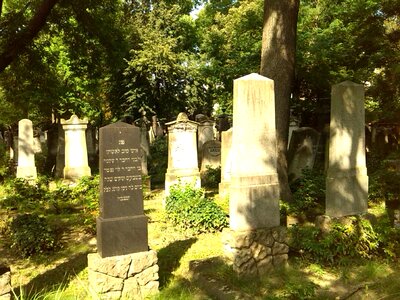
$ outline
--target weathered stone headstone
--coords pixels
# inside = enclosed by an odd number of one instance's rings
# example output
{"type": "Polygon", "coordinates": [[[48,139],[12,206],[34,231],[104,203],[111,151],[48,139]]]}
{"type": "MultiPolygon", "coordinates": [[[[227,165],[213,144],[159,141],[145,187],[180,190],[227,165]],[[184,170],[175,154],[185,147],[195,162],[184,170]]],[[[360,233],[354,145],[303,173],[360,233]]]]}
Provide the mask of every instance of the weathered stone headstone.
{"type": "Polygon", "coordinates": [[[65,179],[69,179],[74,180],[78,179],[84,176],[91,176],[91,170],[88,163],[88,154],[87,149],[86,136],[85,132],[87,127],[88,122],[87,118],[80,120],[76,115],[72,115],[70,119],[68,120],[61,119],[62,127],[65,133],[65,164],[63,173],[65,179]]]}
{"type": "Polygon", "coordinates": [[[221,165],[221,142],[220,142],[216,140],[210,140],[203,144],[202,151],[202,160],[200,172],[202,173],[207,171],[207,166],[211,167],[212,168],[219,168],[221,165]]]}
{"type": "Polygon", "coordinates": [[[349,81],[345,81],[332,87],[331,102],[331,117],[330,130],[329,153],[329,163],[326,182],[326,215],[333,217],[340,217],[350,215],[361,214],[367,212],[368,179],[366,166],[365,147],[365,129],[364,90],[363,86],[349,81]]]}
{"type": "Polygon", "coordinates": [[[289,128],[288,143],[288,148],[289,148],[291,141],[293,131],[299,129],[299,120],[296,118],[292,116],[290,116],[289,128]]]}
{"type": "Polygon", "coordinates": [[[225,247],[228,258],[233,259],[233,268],[239,273],[250,275],[264,274],[274,266],[286,263],[288,256],[288,248],[285,237],[285,230],[279,227],[280,223],[278,178],[276,166],[277,160],[275,121],[274,81],[257,74],[251,74],[234,80],[233,117],[231,182],[230,193],[230,231],[224,233],[228,236],[225,247]]]}
{"type": "Polygon", "coordinates": [[[21,119],[18,124],[18,155],[17,178],[23,178],[28,180],[37,179],[37,171],[35,166],[34,149],[33,129],[32,125],[32,121],[25,119],[21,119]]]}
{"type": "Polygon", "coordinates": [[[196,120],[199,123],[197,133],[197,145],[198,157],[201,167],[203,145],[207,142],[213,140],[214,140],[214,121],[203,115],[202,114],[202,118],[197,117],[196,120]]]}
{"type": "Polygon", "coordinates": [[[180,113],[175,121],[167,123],[168,129],[168,165],[165,182],[165,194],[169,196],[169,190],[171,185],[178,184],[179,182],[193,184],[196,188],[201,186],[200,174],[198,166],[196,135],[198,123],[190,120],[185,113],[180,113]]]}
{"type": "Polygon", "coordinates": [[[222,132],[229,130],[231,127],[229,119],[230,116],[228,114],[227,115],[223,109],[223,113],[221,115],[217,116],[217,128],[218,135],[217,139],[222,141],[222,132]]]}
{"type": "Polygon", "coordinates": [[[287,156],[288,164],[288,175],[290,180],[294,180],[302,176],[302,169],[313,169],[315,160],[317,153],[320,139],[320,135],[317,131],[312,128],[308,127],[303,127],[293,131],[292,136],[289,147],[287,156]]]}
{"type": "Polygon", "coordinates": [[[231,177],[231,169],[232,159],[231,152],[232,140],[232,136],[233,128],[230,129],[221,133],[221,182],[219,185],[219,196],[222,198],[227,197],[229,194],[230,185],[231,177]]]}
{"type": "Polygon", "coordinates": [[[140,128],[123,122],[119,122],[100,128],[100,144],[99,148],[100,170],[100,215],[97,220],[97,245],[98,253],[88,254],[89,283],[101,299],[144,299],[148,296],[158,291],[158,278],[157,252],[149,250],[148,243],[147,218],[144,214],[143,207],[140,132],[140,128]]]}
{"type": "Polygon", "coordinates": [[[65,159],[65,132],[62,125],[60,124],[56,124],[57,128],[57,132],[55,145],[56,149],[56,155],[55,168],[54,172],[56,177],[60,178],[64,177],[65,159]]]}
{"type": "Polygon", "coordinates": [[[231,228],[235,230],[250,230],[259,228],[279,226],[279,200],[276,164],[275,110],[274,99],[274,84],[272,80],[257,74],[250,74],[234,81],[233,119],[232,150],[231,188],[230,211],[231,228]]]}

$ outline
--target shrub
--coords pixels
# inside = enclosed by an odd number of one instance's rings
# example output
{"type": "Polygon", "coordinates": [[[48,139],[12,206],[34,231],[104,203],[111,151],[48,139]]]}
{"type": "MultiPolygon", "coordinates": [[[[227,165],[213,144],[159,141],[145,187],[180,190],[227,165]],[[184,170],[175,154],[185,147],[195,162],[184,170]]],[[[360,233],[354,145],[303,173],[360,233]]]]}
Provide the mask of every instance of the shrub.
{"type": "Polygon", "coordinates": [[[295,215],[301,215],[303,214],[312,219],[316,215],[324,213],[325,201],[325,179],[324,175],[317,171],[308,169],[304,169],[302,173],[302,177],[294,181],[290,186],[292,193],[292,202],[287,204],[287,213],[295,215]]]}
{"type": "Polygon", "coordinates": [[[91,233],[96,233],[96,218],[99,213],[99,179],[100,179],[99,175],[91,177],[85,177],[81,178],[79,182],[72,192],[72,196],[78,203],[82,205],[83,213],[83,222],[87,230],[91,233]]]}
{"type": "Polygon", "coordinates": [[[343,224],[339,222],[333,222],[330,228],[327,232],[323,232],[318,228],[312,225],[306,226],[294,226],[290,229],[291,239],[291,249],[295,252],[300,253],[304,258],[323,263],[336,264],[343,258],[356,258],[360,257],[365,258],[370,258],[379,254],[380,238],[368,220],[356,217],[351,217],[349,224],[343,224]]]}
{"type": "Polygon", "coordinates": [[[169,219],[175,224],[184,229],[187,229],[197,233],[206,232],[212,232],[221,230],[228,225],[226,215],[219,206],[215,204],[212,200],[205,198],[203,189],[197,189],[189,184],[184,185],[175,185],[171,187],[169,195],[166,200],[166,211],[169,219]]]}
{"type": "Polygon", "coordinates": [[[218,186],[221,181],[221,167],[218,167],[214,168],[211,166],[206,165],[206,170],[202,176],[202,184],[204,187],[211,188],[218,188],[218,186]]]}
{"type": "Polygon", "coordinates": [[[12,221],[10,227],[11,247],[24,257],[28,257],[39,253],[43,253],[56,250],[59,246],[57,240],[57,236],[55,231],[49,224],[45,218],[35,214],[23,214],[15,217],[12,221]]]}
{"type": "Polygon", "coordinates": [[[148,172],[151,177],[152,183],[163,183],[165,180],[165,174],[167,169],[168,163],[168,146],[167,139],[163,137],[162,139],[161,137],[156,139],[150,146],[150,156],[148,160],[148,172]]]}

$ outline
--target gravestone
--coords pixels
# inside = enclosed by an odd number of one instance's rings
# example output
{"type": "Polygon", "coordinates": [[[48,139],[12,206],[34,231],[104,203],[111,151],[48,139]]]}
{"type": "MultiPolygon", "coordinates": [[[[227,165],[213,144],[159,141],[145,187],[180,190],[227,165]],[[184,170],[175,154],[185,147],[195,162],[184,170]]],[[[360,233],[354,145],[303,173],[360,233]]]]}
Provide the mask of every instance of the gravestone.
{"type": "Polygon", "coordinates": [[[97,219],[97,253],[89,254],[88,258],[89,284],[101,299],[144,299],[148,296],[158,291],[158,278],[157,252],[148,249],[148,232],[147,228],[148,220],[144,214],[143,205],[140,133],[140,129],[136,126],[121,122],[119,122],[100,128],[99,162],[100,170],[100,215],[97,219]]]}
{"type": "Polygon", "coordinates": [[[351,215],[360,214],[367,212],[368,180],[366,165],[365,148],[365,132],[364,89],[363,85],[358,84],[348,81],[332,86],[331,101],[331,116],[330,129],[329,152],[329,162],[326,181],[326,215],[333,217],[339,217],[351,215]]]}
{"type": "Polygon", "coordinates": [[[33,129],[32,125],[32,121],[25,119],[21,119],[18,124],[18,155],[17,178],[23,178],[28,180],[32,180],[37,178],[37,171],[35,166],[34,147],[33,129]]]}
{"type": "Polygon", "coordinates": [[[219,185],[219,196],[222,198],[227,197],[229,194],[230,185],[231,177],[231,170],[232,158],[231,154],[232,138],[232,133],[233,129],[231,128],[226,131],[222,131],[221,136],[221,182],[219,185]]]}
{"type": "Polygon", "coordinates": [[[88,164],[88,154],[87,149],[86,136],[85,132],[87,127],[88,122],[87,118],[80,120],[76,115],[72,115],[70,119],[68,120],[61,119],[61,124],[63,129],[65,133],[65,164],[63,172],[64,178],[67,179],[75,180],[85,176],[91,176],[91,170],[88,164]]]}
{"type": "Polygon", "coordinates": [[[301,177],[303,169],[313,169],[316,157],[318,150],[320,135],[317,131],[312,128],[308,127],[303,127],[293,131],[287,155],[288,161],[288,172],[289,180],[292,181],[297,179],[301,177]]]}
{"type": "Polygon", "coordinates": [[[170,122],[165,124],[168,126],[168,166],[165,181],[165,193],[168,197],[170,186],[180,183],[184,183],[193,184],[196,188],[201,186],[200,174],[198,166],[196,135],[198,123],[190,120],[185,113],[181,112],[175,121],[170,122]]]}
{"type": "Polygon", "coordinates": [[[202,151],[202,160],[200,172],[203,173],[207,171],[207,166],[208,166],[215,169],[215,168],[219,168],[221,165],[221,142],[220,142],[216,140],[210,140],[203,144],[202,151]]]}
{"type": "Polygon", "coordinates": [[[199,124],[198,123],[197,138],[197,144],[198,158],[200,163],[199,164],[201,167],[203,145],[207,142],[213,140],[214,140],[214,121],[203,115],[200,116],[204,116],[202,117],[198,117],[199,115],[196,115],[196,120],[199,124]]]}
{"type": "Polygon", "coordinates": [[[227,257],[232,260],[234,269],[237,273],[247,275],[260,275],[267,272],[274,266],[286,264],[288,257],[288,247],[285,236],[285,229],[280,227],[279,196],[279,188],[277,170],[277,153],[276,146],[275,113],[274,81],[257,74],[250,74],[234,81],[233,113],[232,158],[230,196],[230,229],[224,232],[224,247],[227,257]]]}
{"type": "Polygon", "coordinates": [[[291,115],[290,118],[289,127],[288,144],[288,148],[289,148],[291,141],[293,131],[299,129],[299,120],[291,115]]]}
{"type": "Polygon", "coordinates": [[[141,174],[141,162],[140,129],[135,126],[120,122],[100,128],[100,212],[100,216],[97,221],[98,233],[97,232],[98,246],[98,251],[102,257],[121,255],[148,250],[147,235],[147,218],[143,213],[142,185],[141,174]]]}
{"type": "Polygon", "coordinates": [[[60,124],[56,124],[57,128],[56,143],[55,141],[56,151],[56,158],[55,167],[54,174],[55,172],[55,177],[61,178],[64,176],[65,160],[65,132],[62,125],[60,124]]]}
{"type": "Polygon", "coordinates": [[[223,110],[222,114],[217,117],[217,127],[218,137],[217,139],[222,141],[222,132],[229,130],[231,127],[229,119],[230,115],[226,114],[224,110],[223,110]]]}

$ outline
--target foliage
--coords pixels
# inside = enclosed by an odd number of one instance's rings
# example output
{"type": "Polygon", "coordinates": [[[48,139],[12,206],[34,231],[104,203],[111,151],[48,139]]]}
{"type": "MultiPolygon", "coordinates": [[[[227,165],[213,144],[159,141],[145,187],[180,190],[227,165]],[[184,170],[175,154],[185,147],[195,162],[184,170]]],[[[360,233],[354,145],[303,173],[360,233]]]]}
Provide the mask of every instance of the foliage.
{"type": "Polygon", "coordinates": [[[150,146],[150,155],[148,161],[148,171],[151,178],[152,183],[163,183],[165,180],[165,175],[168,165],[168,143],[167,138],[163,137],[162,138],[158,138],[154,140],[154,141],[150,146]]]}
{"type": "Polygon", "coordinates": [[[221,230],[228,225],[227,219],[225,214],[220,207],[215,204],[212,200],[205,198],[203,189],[197,189],[188,183],[184,185],[175,185],[170,188],[170,194],[166,200],[166,210],[168,217],[174,224],[178,225],[184,229],[199,233],[204,232],[212,232],[221,230]]]}
{"type": "Polygon", "coordinates": [[[206,170],[202,176],[202,186],[206,187],[207,188],[218,188],[218,186],[221,181],[221,167],[213,167],[208,165],[207,167],[206,165],[206,170]]]}
{"type": "Polygon", "coordinates": [[[124,72],[127,90],[126,99],[122,106],[127,111],[134,115],[142,106],[152,112],[168,118],[175,117],[180,111],[188,111],[192,113],[200,107],[209,107],[206,102],[206,84],[205,77],[201,76],[193,48],[195,30],[193,20],[187,15],[180,13],[181,7],[177,5],[169,5],[162,1],[153,4],[152,10],[145,14],[134,14],[131,23],[132,28],[136,34],[130,38],[137,40],[137,45],[130,50],[130,57],[127,61],[128,65],[124,72]]]}
{"type": "Polygon", "coordinates": [[[400,189],[398,183],[400,179],[400,173],[398,170],[398,166],[399,152],[395,151],[385,157],[376,154],[372,156],[372,165],[370,174],[368,195],[369,200],[376,203],[383,201],[399,201],[400,189]],[[380,159],[380,161],[374,161],[380,159]],[[373,156],[377,156],[376,158],[373,156]]]}
{"type": "Polygon", "coordinates": [[[15,217],[12,221],[10,227],[10,231],[12,243],[11,247],[23,256],[28,257],[37,254],[53,251],[60,247],[56,232],[49,224],[45,218],[35,214],[23,214],[15,217]]]}
{"type": "Polygon", "coordinates": [[[12,168],[8,153],[6,147],[7,146],[3,143],[0,143],[0,178],[1,182],[6,176],[10,176],[12,168]]]}
{"type": "Polygon", "coordinates": [[[320,1],[308,0],[301,3],[299,13],[297,51],[297,83],[298,95],[294,104],[297,110],[302,111],[315,112],[318,107],[329,106],[330,92],[331,85],[347,80],[365,84],[366,88],[366,101],[375,104],[367,106],[374,110],[387,120],[398,111],[399,95],[398,85],[394,83],[398,77],[399,55],[398,57],[399,37],[398,14],[398,10],[393,7],[394,1],[369,0],[360,2],[351,0],[336,2],[326,0],[320,1]]]}
{"type": "Polygon", "coordinates": [[[259,71],[263,20],[263,0],[254,1],[250,0],[240,1],[226,1],[208,1],[200,12],[196,22],[198,33],[198,43],[200,51],[202,55],[203,67],[203,76],[208,77],[211,82],[210,89],[211,97],[229,112],[231,109],[232,102],[233,80],[247,74],[259,71]]]}
{"type": "Polygon", "coordinates": [[[6,197],[0,203],[5,208],[16,209],[20,212],[37,212],[42,213],[44,209],[48,209],[48,213],[55,213],[56,215],[64,213],[69,213],[78,207],[81,214],[81,219],[86,228],[90,232],[95,232],[96,224],[96,219],[99,209],[99,176],[81,178],[76,187],[71,187],[60,182],[52,183],[53,188],[49,189],[48,177],[39,177],[36,182],[30,183],[24,179],[16,178],[12,180],[8,180],[5,186],[6,197]]]}
{"type": "Polygon", "coordinates": [[[86,227],[86,230],[92,233],[96,233],[96,219],[99,214],[99,183],[100,177],[98,175],[91,177],[85,177],[81,178],[77,186],[72,190],[72,196],[77,203],[81,205],[83,214],[83,223],[86,227]]]}
{"type": "Polygon", "coordinates": [[[343,258],[355,259],[359,257],[369,259],[379,254],[381,240],[379,235],[368,220],[357,217],[349,217],[348,222],[341,223],[337,221],[333,221],[329,229],[324,232],[319,228],[312,225],[294,226],[290,229],[291,239],[291,249],[302,256],[304,258],[315,262],[335,265],[340,263],[343,258]]]}
{"type": "Polygon", "coordinates": [[[316,170],[304,169],[302,172],[302,176],[290,184],[291,189],[293,198],[291,203],[287,203],[287,212],[294,215],[299,216],[304,214],[308,217],[316,216],[323,213],[325,205],[325,175],[316,170]]]}

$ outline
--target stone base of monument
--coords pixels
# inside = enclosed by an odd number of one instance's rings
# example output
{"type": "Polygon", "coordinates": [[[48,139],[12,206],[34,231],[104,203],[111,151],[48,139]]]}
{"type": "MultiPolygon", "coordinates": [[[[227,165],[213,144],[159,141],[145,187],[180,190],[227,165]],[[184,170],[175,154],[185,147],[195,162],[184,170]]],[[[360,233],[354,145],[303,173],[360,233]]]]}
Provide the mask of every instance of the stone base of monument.
{"type": "Polygon", "coordinates": [[[116,299],[144,299],[149,296],[158,292],[159,283],[158,280],[158,272],[159,268],[157,263],[158,261],[156,252],[152,250],[144,252],[141,252],[125,255],[103,258],[97,253],[88,254],[88,269],[89,285],[92,291],[101,299],[105,299],[109,300],[116,299]]]}
{"type": "Polygon", "coordinates": [[[11,272],[9,267],[0,265],[0,300],[10,300],[11,298],[11,272]]]}
{"type": "Polygon", "coordinates": [[[287,266],[289,248],[286,228],[282,227],[276,227],[272,228],[267,228],[248,231],[235,231],[227,228],[223,232],[223,237],[224,253],[228,260],[232,263],[234,271],[241,275],[256,276],[264,274],[276,267],[283,267],[287,266]]]}
{"type": "Polygon", "coordinates": [[[35,166],[28,166],[30,167],[22,166],[17,166],[17,170],[16,175],[17,178],[23,178],[29,180],[35,180],[37,177],[37,170],[35,166]]]}
{"type": "Polygon", "coordinates": [[[230,182],[220,182],[218,187],[219,189],[219,196],[220,198],[224,198],[229,197],[230,187],[230,182]]]}
{"type": "Polygon", "coordinates": [[[200,188],[201,186],[201,179],[200,172],[198,171],[193,170],[189,171],[185,171],[181,171],[171,172],[167,172],[165,176],[165,195],[167,196],[169,195],[169,191],[171,186],[177,184],[193,184],[195,188],[200,188]]]}
{"type": "Polygon", "coordinates": [[[341,217],[350,215],[354,215],[366,213],[368,209],[368,178],[366,168],[359,168],[361,169],[346,171],[341,171],[341,174],[330,174],[328,169],[328,174],[326,180],[326,215],[333,217],[341,217]]]}
{"type": "Polygon", "coordinates": [[[63,173],[64,179],[76,180],[81,178],[82,177],[87,176],[91,176],[91,171],[90,167],[86,166],[81,166],[83,167],[72,167],[74,168],[68,167],[64,167],[63,173]]]}

